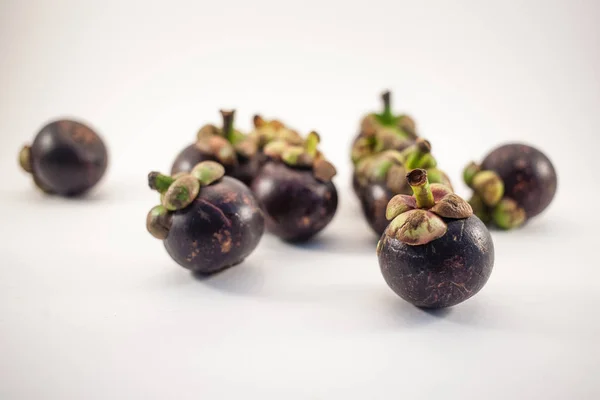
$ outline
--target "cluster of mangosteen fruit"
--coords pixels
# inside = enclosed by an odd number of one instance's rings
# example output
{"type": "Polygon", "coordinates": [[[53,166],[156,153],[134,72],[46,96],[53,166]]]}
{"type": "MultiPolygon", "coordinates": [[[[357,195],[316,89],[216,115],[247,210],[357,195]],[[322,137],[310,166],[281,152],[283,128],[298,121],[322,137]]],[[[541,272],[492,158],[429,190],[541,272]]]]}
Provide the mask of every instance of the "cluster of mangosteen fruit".
{"type": "MultiPolygon", "coordinates": [[[[383,111],[368,114],[361,120],[358,134],[352,144],[351,157],[353,168],[352,185],[368,225],[379,238],[376,251],[384,280],[397,295],[418,307],[441,308],[456,305],[476,294],[487,282],[494,264],[494,248],[488,225],[503,229],[517,228],[542,212],[551,202],[556,192],[557,178],[553,165],[543,153],[530,146],[516,143],[500,146],[487,155],[480,164],[471,163],[463,170],[463,179],[473,192],[468,202],[455,194],[449,178],[433,156],[431,143],[418,134],[415,121],[409,115],[393,113],[390,92],[382,94],[383,111]]],[[[300,242],[310,240],[331,222],[338,207],[338,192],[332,180],[337,170],[319,149],[320,135],[313,131],[304,136],[277,120],[266,120],[258,114],[253,117],[253,130],[246,134],[235,127],[235,110],[221,110],[221,124],[206,124],[198,130],[195,140],[176,156],[169,174],[151,172],[148,176],[148,186],[159,193],[159,204],[147,213],[146,228],[156,238],[162,240],[167,252],[176,263],[198,274],[211,274],[241,263],[258,245],[265,230],[288,242],[300,242]]],[[[24,146],[18,156],[23,170],[32,175],[34,184],[45,193],[70,197],[84,194],[100,181],[108,165],[108,154],[104,142],[93,129],[78,120],[56,120],[42,127],[31,145],[24,146]]]]}

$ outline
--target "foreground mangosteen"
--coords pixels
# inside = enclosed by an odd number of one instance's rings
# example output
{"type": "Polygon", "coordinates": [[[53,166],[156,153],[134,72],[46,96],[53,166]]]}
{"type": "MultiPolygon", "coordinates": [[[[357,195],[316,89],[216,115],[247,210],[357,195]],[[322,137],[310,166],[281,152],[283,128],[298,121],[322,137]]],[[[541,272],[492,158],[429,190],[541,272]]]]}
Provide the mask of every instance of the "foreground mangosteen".
{"type": "Polygon", "coordinates": [[[196,165],[190,173],[180,173],[172,177],[155,172],[148,174],[149,186],[161,193],[161,205],[154,207],[147,216],[147,229],[155,237],[162,240],[169,255],[181,266],[197,273],[207,274],[216,272],[240,263],[257,247],[264,230],[264,218],[256,200],[248,187],[236,179],[225,176],[224,166],[212,161],[205,161],[196,165]]]}
{"type": "Polygon", "coordinates": [[[426,170],[416,169],[407,174],[407,179],[414,192],[413,196],[397,195],[388,204],[387,217],[391,222],[381,237],[377,247],[377,253],[383,277],[392,290],[405,300],[419,307],[428,308],[440,308],[449,307],[461,303],[479,292],[487,281],[492,271],[494,260],[494,249],[491,236],[484,223],[474,214],[470,205],[445,186],[438,184],[429,184],[426,170]]]}
{"type": "Polygon", "coordinates": [[[361,204],[364,216],[372,230],[379,236],[383,233],[389,223],[386,217],[387,204],[396,194],[409,194],[413,191],[406,181],[406,173],[417,168],[427,169],[430,182],[435,183],[441,183],[452,189],[449,178],[444,172],[437,168],[437,162],[431,154],[431,144],[426,140],[418,138],[415,143],[402,151],[388,150],[362,159],[357,165],[354,172],[354,187],[361,204]]]}
{"type": "Polygon", "coordinates": [[[486,222],[492,222],[501,229],[513,229],[539,214],[548,207],[555,195],[557,187],[557,176],[553,165],[546,155],[531,146],[515,143],[501,146],[488,154],[480,165],[472,163],[465,168],[464,175],[465,182],[473,189],[474,193],[470,202],[477,215],[486,222]]]}
{"type": "Polygon", "coordinates": [[[402,114],[394,114],[391,107],[391,93],[388,90],[381,95],[384,108],[381,113],[370,113],[363,118],[360,124],[360,131],[353,143],[352,150],[352,160],[355,165],[362,159],[371,155],[387,150],[402,150],[412,145],[417,137],[415,123],[410,116],[402,114]]]}
{"type": "Polygon", "coordinates": [[[107,147],[97,133],[83,123],[71,120],[58,120],[48,124],[42,128],[36,136],[31,146],[25,145],[19,153],[19,162],[22,169],[31,174],[37,187],[48,194],[55,194],[63,196],[75,196],[83,194],[97,184],[104,174],[108,163],[107,147]]]}
{"type": "Polygon", "coordinates": [[[336,173],[334,166],[326,160],[317,149],[320,140],[316,132],[311,132],[302,146],[297,146],[281,141],[272,142],[265,147],[265,154],[269,159],[253,182],[252,188],[264,212],[267,229],[274,234],[287,241],[295,242],[308,240],[324,228],[332,219],[337,209],[338,200],[336,187],[331,180],[336,173]]]}
{"type": "Polygon", "coordinates": [[[220,110],[223,121],[222,129],[210,124],[205,125],[198,131],[196,142],[183,149],[174,161],[171,171],[172,175],[182,172],[190,172],[193,167],[200,162],[209,160],[218,162],[224,166],[227,174],[249,185],[260,167],[260,161],[257,155],[257,145],[253,139],[234,128],[234,122],[235,110],[228,111],[220,110]]]}

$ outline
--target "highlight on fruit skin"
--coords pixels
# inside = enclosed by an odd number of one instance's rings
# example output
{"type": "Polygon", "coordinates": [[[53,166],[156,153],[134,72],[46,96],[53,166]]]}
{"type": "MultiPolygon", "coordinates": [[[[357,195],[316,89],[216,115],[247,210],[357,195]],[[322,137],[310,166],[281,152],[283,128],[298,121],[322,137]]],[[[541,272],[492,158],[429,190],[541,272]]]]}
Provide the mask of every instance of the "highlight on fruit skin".
{"type": "Polygon", "coordinates": [[[264,231],[264,218],[257,201],[249,188],[237,179],[225,175],[225,167],[213,161],[205,161],[198,164],[188,173],[180,173],[174,176],[165,175],[152,171],[148,176],[149,187],[161,193],[161,204],[151,209],[147,216],[146,225],[149,232],[158,239],[162,240],[169,255],[181,266],[194,272],[202,274],[210,274],[238,264],[251,254],[257,246],[264,231]]]}
{"type": "Polygon", "coordinates": [[[471,163],[464,168],[463,175],[464,182],[474,191],[470,203],[478,216],[487,223],[491,223],[501,229],[511,229],[520,227],[530,219],[535,217],[541,213],[549,206],[555,195],[557,188],[557,176],[554,166],[544,153],[528,145],[517,143],[503,145],[495,149],[486,156],[481,164],[471,163]]]}
{"type": "Polygon", "coordinates": [[[332,180],[336,173],[336,169],[323,155],[318,149],[320,138],[316,132],[311,132],[298,146],[281,140],[272,141],[263,149],[267,160],[252,184],[252,188],[264,212],[267,230],[286,241],[299,242],[309,240],[327,226],[334,216],[337,209],[338,201],[337,190],[332,180]]]}
{"type": "Polygon", "coordinates": [[[416,306],[426,308],[441,308],[453,306],[468,299],[480,291],[489,279],[494,264],[494,248],[491,236],[485,225],[474,213],[469,204],[442,184],[429,184],[426,169],[414,169],[406,177],[414,195],[396,195],[390,200],[385,215],[390,222],[377,245],[377,255],[382,274],[389,287],[400,297],[416,306]]]}
{"type": "Polygon", "coordinates": [[[19,164],[24,171],[32,175],[34,184],[42,191],[46,193],[69,197],[82,195],[95,186],[104,175],[108,165],[108,153],[104,142],[94,130],[82,122],[68,119],[59,119],[51,122],[44,126],[37,134],[32,144],[23,146],[18,155],[19,164]]]}
{"type": "Polygon", "coordinates": [[[411,194],[412,191],[406,180],[406,173],[418,168],[427,169],[429,181],[433,183],[441,183],[452,189],[451,182],[446,174],[438,168],[437,162],[431,153],[431,144],[423,138],[417,138],[413,144],[402,151],[392,150],[387,150],[367,157],[358,162],[354,170],[353,184],[355,192],[360,201],[364,217],[375,234],[381,235],[389,223],[385,217],[385,212],[388,202],[397,194],[411,194]]]}

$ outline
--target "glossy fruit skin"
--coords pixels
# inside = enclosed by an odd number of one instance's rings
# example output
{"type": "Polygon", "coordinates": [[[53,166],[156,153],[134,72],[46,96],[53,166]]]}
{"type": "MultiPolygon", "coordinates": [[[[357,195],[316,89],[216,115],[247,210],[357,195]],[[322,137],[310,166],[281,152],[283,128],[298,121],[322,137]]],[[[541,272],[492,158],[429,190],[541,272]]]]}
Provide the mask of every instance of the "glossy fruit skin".
{"type": "Polygon", "coordinates": [[[264,218],[256,200],[249,188],[236,179],[225,176],[218,182],[201,188],[200,194],[188,207],[173,213],[171,226],[164,243],[167,252],[181,266],[197,273],[208,274],[216,272],[240,263],[257,247],[264,231],[264,218]]]}
{"type": "Polygon", "coordinates": [[[30,152],[31,166],[33,177],[38,186],[47,192],[64,196],[76,196],[84,193],[97,184],[104,174],[108,164],[108,156],[106,146],[100,137],[90,128],[82,123],[71,120],[58,120],[45,125],[36,136],[31,146],[30,152]]]}
{"type": "MultiPolygon", "coordinates": [[[[181,172],[190,172],[194,166],[203,161],[220,161],[214,155],[206,153],[200,150],[194,143],[185,148],[179,153],[174,162],[171,169],[171,175],[181,172]]],[[[248,158],[238,155],[238,164],[234,166],[229,165],[224,165],[227,175],[235,178],[241,181],[249,187],[260,168],[262,158],[258,155],[254,157],[248,158]]]]}
{"type": "Polygon", "coordinates": [[[378,259],[384,279],[393,291],[406,301],[423,308],[445,308],[461,303],[480,291],[487,281],[492,271],[494,260],[494,247],[490,233],[481,220],[474,215],[466,219],[445,220],[449,229],[444,236],[424,245],[412,246],[383,234],[378,249],[378,259]]]}
{"type": "Polygon", "coordinates": [[[269,161],[263,167],[253,183],[252,188],[264,212],[267,230],[285,240],[292,242],[306,241],[325,228],[333,218],[337,209],[338,197],[335,185],[331,182],[323,183],[314,178],[312,170],[292,168],[280,162],[269,161]]]}
{"type": "Polygon", "coordinates": [[[361,187],[358,197],[360,201],[362,210],[365,218],[370,227],[377,235],[381,235],[385,230],[389,223],[386,217],[386,211],[387,205],[391,199],[395,194],[383,184],[371,183],[361,187]]]}
{"type": "Polygon", "coordinates": [[[504,145],[494,150],[486,156],[481,165],[482,170],[493,170],[503,179],[505,190],[505,196],[514,200],[525,210],[527,218],[531,218],[541,213],[551,202],[555,195],[557,188],[557,177],[556,172],[551,162],[546,155],[534,148],[524,144],[513,143],[504,145]]]}

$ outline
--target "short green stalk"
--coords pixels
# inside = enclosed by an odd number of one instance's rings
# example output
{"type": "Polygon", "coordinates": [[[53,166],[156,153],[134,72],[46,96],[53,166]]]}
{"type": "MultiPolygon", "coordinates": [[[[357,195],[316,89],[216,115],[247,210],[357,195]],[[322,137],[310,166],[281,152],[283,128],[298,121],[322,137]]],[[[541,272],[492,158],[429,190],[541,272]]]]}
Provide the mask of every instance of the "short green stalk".
{"type": "Polygon", "coordinates": [[[407,176],[407,180],[413,191],[416,202],[418,208],[424,209],[428,209],[434,206],[435,204],[433,193],[432,193],[429,182],[427,178],[427,172],[422,169],[413,169],[407,176]]]}

